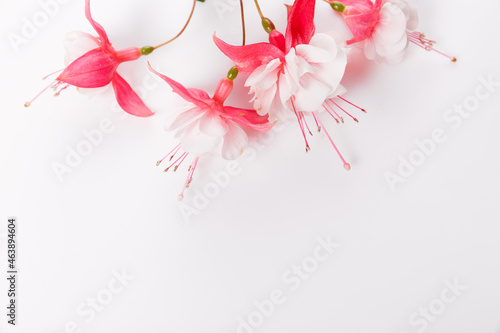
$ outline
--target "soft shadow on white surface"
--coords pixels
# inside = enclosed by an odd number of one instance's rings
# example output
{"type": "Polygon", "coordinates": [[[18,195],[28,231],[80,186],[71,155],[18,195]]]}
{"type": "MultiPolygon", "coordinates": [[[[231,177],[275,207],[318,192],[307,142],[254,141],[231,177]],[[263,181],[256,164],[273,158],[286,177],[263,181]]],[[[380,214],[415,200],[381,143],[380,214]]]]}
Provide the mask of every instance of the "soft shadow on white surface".
{"type": "MultiPolygon", "coordinates": [[[[449,0],[416,2],[420,9],[421,29],[460,60],[455,64],[414,46],[401,65],[391,66],[355,61],[343,82],[348,89],[346,97],[369,110],[367,114],[355,114],[361,123],[335,124],[332,119],[322,118],[353,168],[346,173],[323,133],[311,138],[312,151],[306,155],[297,123],[292,122],[268,138],[257,140],[227,178],[227,162],[214,160],[202,162],[183,203],[176,201],[187,171],[165,174],[154,164],[176,143],[162,128],[167,115],[180,101],[167,85],[149,76],[146,63],[188,86],[213,92],[216,84],[232,65],[212,43],[212,32],[230,43],[240,43],[239,9],[232,6],[220,15],[220,3],[234,3],[226,0],[201,2],[185,35],[169,46],[119,69],[134,87],[143,87],[146,102],[158,113],[150,119],[135,119],[114,108],[112,93],[89,99],[70,88],[57,98],[45,93],[28,110],[22,105],[48,83],[39,79],[63,65],[62,39],[72,30],[92,31],[83,14],[83,1],[67,1],[17,53],[8,40],[9,33],[20,33],[24,18],[30,19],[42,9],[36,0],[0,4],[1,39],[0,66],[3,108],[0,123],[0,220],[0,235],[5,233],[7,216],[18,217],[19,267],[18,326],[11,328],[2,312],[1,332],[279,332],[384,332],[500,332],[500,236],[498,204],[500,197],[499,121],[500,87],[495,86],[471,113],[454,113],[455,105],[470,103],[478,90],[485,91],[484,79],[500,83],[500,49],[493,33],[500,30],[500,22],[493,17],[500,9],[499,2],[483,0],[470,4],[449,0]],[[69,172],[58,178],[53,162],[62,163],[92,132],[97,143],[69,172]],[[398,175],[398,168],[412,158],[418,161],[392,188],[386,179],[388,172],[398,175]],[[429,144],[436,130],[440,133],[438,143],[429,144]]],[[[125,1],[103,0],[92,2],[94,18],[104,26],[116,48],[154,44],[173,36],[185,21],[191,2],[125,1]]],[[[246,1],[248,42],[257,42],[266,39],[252,1],[246,1]]],[[[261,2],[263,10],[283,32],[285,7],[279,1],[261,2]]],[[[318,2],[318,31],[324,31],[335,18],[327,4],[318,2]]],[[[240,86],[228,102],[247,108],[247,91],[240,86]]],[[[6,237],[0,237],[0,261],[6,264],[6,237]]],[[[0,304],[6,304],[7,282],[0,280],[0,304]]]]}

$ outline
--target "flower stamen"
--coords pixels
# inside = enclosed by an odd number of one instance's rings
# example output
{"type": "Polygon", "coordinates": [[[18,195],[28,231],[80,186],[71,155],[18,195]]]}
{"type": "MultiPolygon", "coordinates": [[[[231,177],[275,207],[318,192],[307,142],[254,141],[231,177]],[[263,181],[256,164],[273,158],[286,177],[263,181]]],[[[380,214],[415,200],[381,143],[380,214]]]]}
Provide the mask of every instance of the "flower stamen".
{"type": "Polygon", "coordinates": [[[409,32],[407,33],[410,42],[428,51],[433,51],[448,58],[453,62],[457,62],[457,58],[446,54],[434,48],[434,44],[438,43],[437,42],[426,38],[424,34],[420,32],[409,32]]]}
{"type": "MultiPolygon", "coordinates": [[[[336,106],[346,114],[350,117],[356,122],[359,123],[359,121],[357,119],[344,109],[335,102],[334,103],[333,99],[332,99],[328,100],[328,101],[336,106]]],[[[332,108],[333,110],[333,107],[332,108]]]]}
{"type": "Polygon", "coordinates": [[[322,123],[319,117],[316,112],[313,112],[312,114],[315,119],[324,130],[324,131],[326,134],[333,147],[337,153],[343,163],[344,168],[345,168],[348,172],[351,168],[350,164],[346,162],[346,161],[343,157],[335,144],[332,139],[328,132],[322,123]]]}
{"type": "Polygon", "coordinates": [[[44,80],[53,75],[63,71],[65,69],[61,69],[59,70],[49,74],[42,78],[42,80],[44,80]]]}
{"type": "Polygon", "coordinates": [[[343,118],[339,116],[336,112],[328,103],[324,103],[323,106],[325,109],[329,114],[331,116],[336,120],[337,124],[341,123],[340,122],[344,123],[344,122],[343,118]],[[331,110],[336,116],[333,115],[330,111],[331,110]],[[339,120],[340,118],[340,121],[339,120]]]}
{"type": "Polygon", "coordinates": [[[54,81],[51,83],[39,93],[30,101],[29,101],[24,104],[25,107],[29,107],[37,98],[47,90],[50,88],[54,89],[59,83],[58,81],[54,81]]]}
{"type": "MultiPolygon", "coordinates": [[[[186,157],[188,153],[184,152],[183,154],[167,167],[164,171],[165,172],[166,172],[180,160],[184,157],[184,158],[186,157]]],[[[176,171],[178,166],[174,168],[174,172],[176,171]]],[[[179,164],[179,166],[181,162],[182,164],[182,160],[179,164]]]]}
{"type": "Polygon", "coordinates": [[[177,152],[180,148],[180,142],[177,146],[168,153],[160,160],[157,161],[156,165],[158,166],[171,154],[169,161],[171,161],[177,152]]]}
{"type": "Polygon", "coordinates": [[[351,105],[355,107],[356,108],[357,108],[366,113],[367,112],[366,110],[347,100],[341,96],[339,95],[337,95],[338,98],[351,105]]]}
{"type": "Polygon", "coordinates": [[[59,96],[61,92],[71,86],[68,84],[67,84],[65,85],[60,89],[54,93],[54,96],[59,96]]]}
{"type": "Polygon", "coordinates": [[[303,114],[301,117],[302,112],[297,112],[294,103],[294,98],[292,98],[291,103],[295,114],[298,120],[299,125],[302,133],[303,135],[304,140],[306,144],[306,152],[308,152],[310,151],[310,147],[307,140],[303,123],[302,124],[303,118],[302,120],[303,114]]]}
{"type": "Polygon", "coordinates": [[[187,178],[183,188],[181,192],[178,197],[179,201],[181,201],[184,197],[184,192],[186,188],[188,188],[192,180],[193,174],[197,165],[199,158],[200,157],[196,157],[193,162],[190,166],[187,178]]]}

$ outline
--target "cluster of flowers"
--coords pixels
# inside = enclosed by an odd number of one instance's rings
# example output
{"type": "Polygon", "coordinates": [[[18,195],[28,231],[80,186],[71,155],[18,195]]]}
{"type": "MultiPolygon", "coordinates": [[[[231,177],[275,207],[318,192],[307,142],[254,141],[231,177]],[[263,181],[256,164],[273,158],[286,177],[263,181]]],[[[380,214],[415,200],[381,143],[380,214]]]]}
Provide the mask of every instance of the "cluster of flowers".
{"type": "MultiPolygon", "coordinates": [[[[248,131],[269,131],[275,123],[292,117],[296,118],[308,151],[307,133],[311,134],[308,122],[316,125],[318,131],[323,130],[339,156],[346,171],[351,168],[342,156],[319,117],[319,112],[326,112],[338,123],[343,121],[343,115],[358,120],[346,110],[347,106],[355,109],[364,110],[342,97],[346,90],[341,84],[348,60],[349,46],[357,44],[363,48],[366,59],[394,63],[401,62],[408,45],[414,44],[426,50],[434,51],[447,57],[455,63],[456,59],[436,50],[433,41],[416,31],[418,20],[416,7],[407,0],[347,0],[338,1],[325,0],[337,14],[341,15],[353,36],[351,40],[344,40],[331,33],[316,33],[314,21],[316,0],[296,0],[292,6],[286,6],[288,20],[285,35],[278,31],[270,19],[263,16],[257,1],[256,5],[262,20],[262,26],[269,35],[269,42],[238,46],[229,45],[214,35],[213,39],[218,48],[236,64],[219,83],[212,98],[203,90],[189,88],[156,71],[148,64],[149,70],[163,79],[190,106],[178,113],[166,130],[175,132],[179,142],[158,164],[167,161],[166,171],[172,168],[176,170],[186,159],[190,159],[188,175],[179,198],[183,198],[184,191],[190,184],[200,157],[208,153],[218,153],[225,159],[235,159],[240,156],[248,143],[248,131]],[[239,73],[248,76],[244,85],[250,89],[254,109],[243,109],[223,105],[233,88],[233,81],[239,73]]],[[[179,34],[171,40],[155,47],[131,48],[115,51],[103,27],[92,18],[90,10],[90,0],[85,0],[85,14],[98,36],[78,32],[69,34],[65,46],[67,50],[66,66],[48,87],[54,89],[56,95],[71,85],[83,90],[104,87],[111,83],[118,103],[124,111],[140,118],[155,115],[117,72],[118,66],[123,62],[136,60],[143,55],[147,55],[178,37],[190,22],[197,0],[193,1],[192,11],[186,24],[179,34]]],[[[29,106],[33,101],[24,104],[29,106]]]]}

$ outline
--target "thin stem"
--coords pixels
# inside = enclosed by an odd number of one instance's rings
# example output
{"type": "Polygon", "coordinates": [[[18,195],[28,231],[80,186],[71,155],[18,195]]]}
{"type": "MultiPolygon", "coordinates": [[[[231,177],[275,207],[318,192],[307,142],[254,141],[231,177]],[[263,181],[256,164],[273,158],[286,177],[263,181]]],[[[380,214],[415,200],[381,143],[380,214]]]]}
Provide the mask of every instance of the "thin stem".
{"type": "Polygon", "coordinates": [[[243,0],[240,0],[241,15],[242,25],[242,35],[243,33],[242,39],[243,39],[242,43],[243,47],[245,45],[246,35],[245,26],[244,9],[243,4],[243,0]]]}
{"type": "Polygon", "coordinates": [[[259,5],[258,0],[254,0],[256,6],[258,11],[261,18],[262,20],[264,17],[261,10],[259,5]]]}
{"type": "Polygon", "coordinates": [[[176,36],[169,40],[165,42],[154,47],[153,49],[157,49],[163,46],[168,44],[178,38],[185,30],[189,24],[194,12],[197,0],[193,0],[193,3],[191,11],[187,21],[186,22],[184,26],[181,30],[176,36]]]}

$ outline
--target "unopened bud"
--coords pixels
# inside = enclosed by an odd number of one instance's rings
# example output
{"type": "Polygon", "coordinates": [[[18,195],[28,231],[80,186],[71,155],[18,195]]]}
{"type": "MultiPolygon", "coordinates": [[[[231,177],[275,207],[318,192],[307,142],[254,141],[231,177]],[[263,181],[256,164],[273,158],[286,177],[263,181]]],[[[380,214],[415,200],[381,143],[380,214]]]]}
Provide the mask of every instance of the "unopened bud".
{"type": "Polygon", "coordinates": [[[145,46],[140,49],[141,54],[143,55],[147,55],[153,52],[154,51],[154,47],[150,46],[145,46]]]}
{"type": "Polygon", "coordinates": [[[232,67],[228,72],[227,77],[228,79],[233,80],[237,77],[238,73],[238,71],[237,67],[232,67]]]}
{"type": "Polygon", "coordinates": [[[267,33],[269,33],[274,30],[275,30],[275,27],[272,21],[268,18],[264,17],[263,19],[262,17],[262,25],[264,29],[267,33]]]}
{"type": "Polygon", "coordinates": [[[340,13],[343,13],[346,7],[345,6],[345,5],[340,2],[334,1],[330,3],[331,7],[336,11],[340,13]]]}

